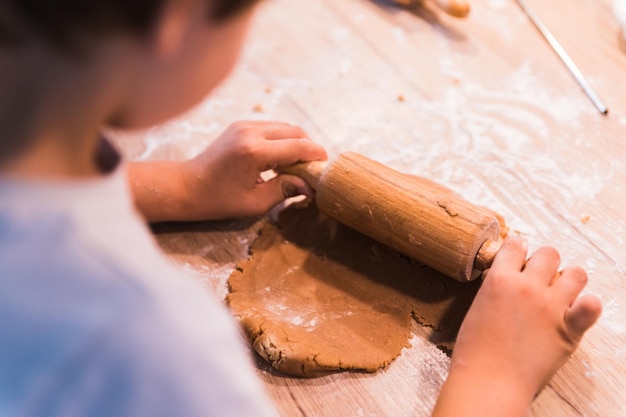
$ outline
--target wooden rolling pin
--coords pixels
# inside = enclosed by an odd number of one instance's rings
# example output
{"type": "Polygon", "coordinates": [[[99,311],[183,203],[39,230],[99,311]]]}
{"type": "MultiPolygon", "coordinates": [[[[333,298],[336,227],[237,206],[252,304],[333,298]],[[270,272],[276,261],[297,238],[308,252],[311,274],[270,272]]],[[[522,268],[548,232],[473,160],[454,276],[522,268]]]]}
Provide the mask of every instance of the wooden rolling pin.
{"type": "Polygon", "coordinates": [[[331,162],[314,162],[302,163],[282,168],[281,173],[296,175],[307,181],[316,191],[316,201],[320,211],[346,225],[446,275],[463,282],[470,281],[478,277],[483,270],[489,268],[501,244],[499,237],[499,224],[495,216],[488,210],[470,203],[437,185],[401,173],[356,153],[348,152],[340,155],[331,162]]]}
{"type": "MultiPolygon", "coordinates": [[[[460,18],[465,17],[469,14],[470,10],[470,4],[465,0],[430,0],[449,15],[460,18]]],[[[423,3],[423,0],[393,0],[394,3],[404,6],[409,6],[413,5],[417,3],[423,3]]]]}

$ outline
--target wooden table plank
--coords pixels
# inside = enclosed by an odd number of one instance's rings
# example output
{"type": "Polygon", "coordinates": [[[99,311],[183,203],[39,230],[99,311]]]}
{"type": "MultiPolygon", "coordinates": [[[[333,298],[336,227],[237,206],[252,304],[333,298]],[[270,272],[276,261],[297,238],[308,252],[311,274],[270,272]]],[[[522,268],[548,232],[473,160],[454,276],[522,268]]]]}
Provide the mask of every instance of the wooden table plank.
{"type": "MultiPolygon", "coordinates": [[[[536,399],[531,416],[626,416],[626,254],[624,250],[626,201],[626,48],[612,13],[612,0],[528,0],[578,64],[611,111],[608,117],[601,116],[513,0],[474,0],[470,18],[459,21],[426,8],[415,13],[391,8],[382,1],[354,0],[306,2],[271,0],[261,6],[241,63],[231,78],[196,110],[167,125],[133,137],[120,137],[118,142],[128,156],[139,159],[188,158],[200,152],[229,123],[238,119],[278,119],[300,124],[333,155],[348,149],[362,153],[401,171],[428,177],[455,189],[471,201],[491,207],[505,215],[513,230],[527,237],[533,249],[548,243],[559,248],[566,264],[580,263],[590,273],[589,291],[601,295],[606,310],[575,355],[536,399]]],[[[284,377],[260,363],[259,374],[283,416],[429,416],[450,359],[428,341],[428,330],[414,324],[412,344],[390,367],[373,375],[348,373],[307,380],[284,377]]],[[[186,225],[159,225],[155,229],[158,240],[169,255],[223,296],[229,271],[244,256],[260,222],[211,222],[186,225]]]]}

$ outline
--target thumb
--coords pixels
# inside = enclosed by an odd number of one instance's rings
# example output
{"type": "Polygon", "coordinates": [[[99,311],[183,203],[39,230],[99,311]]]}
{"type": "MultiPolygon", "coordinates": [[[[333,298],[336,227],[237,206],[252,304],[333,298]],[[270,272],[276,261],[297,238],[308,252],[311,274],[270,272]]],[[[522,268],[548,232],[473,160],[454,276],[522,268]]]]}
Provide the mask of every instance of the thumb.
{"type": "Polygon", "coordinates": [[[589,328],[596,322],[600,315],[602,310],[602,306],[599,298],[593,295],[586,295],[577,299],[565,313],[565,322],[569,330],[573,332],[574,336],[578,339],[581,338],[585,331],[589,328]]]}
{"type": "Polygon", "coordinates": [[[283,198],[288,198],[303,195],[309,197],[313,197],[315,194],[315,190],[303,179],[297,176],[283,174],[285,175],[278,175],[275,179],[280,183],[280,187],[282,191],[283,198]]]}
{"type": "Polygon", "coordinates": [[[288,198],[303,195],[308,197],[312,197],[316,194],[314,190],[306,181],[299,177],[285,174],[281,174],[264,183],[259,186],[262,192],[265,205],[271,208],[288,198]]]}

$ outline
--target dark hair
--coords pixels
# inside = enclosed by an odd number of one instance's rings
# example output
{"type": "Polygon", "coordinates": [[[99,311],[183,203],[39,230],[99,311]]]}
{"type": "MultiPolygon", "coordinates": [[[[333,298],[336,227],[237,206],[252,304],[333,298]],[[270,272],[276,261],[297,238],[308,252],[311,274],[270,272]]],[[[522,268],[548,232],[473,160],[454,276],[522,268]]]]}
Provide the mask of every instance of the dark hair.
{"type": "MultiPolygon", "coordinates": [[[[146,33],[157,18],[166,0],[0,0],[0,44],[10,46],[34,37],[45,40],[52,45],[70,51],[79,49],[99,37],[113,33],[123,31],[139,35],[146,33]]],[[[255,3],[259,0],[203,0],[211,2],[209,19],[223,22],[255,3]]]]}

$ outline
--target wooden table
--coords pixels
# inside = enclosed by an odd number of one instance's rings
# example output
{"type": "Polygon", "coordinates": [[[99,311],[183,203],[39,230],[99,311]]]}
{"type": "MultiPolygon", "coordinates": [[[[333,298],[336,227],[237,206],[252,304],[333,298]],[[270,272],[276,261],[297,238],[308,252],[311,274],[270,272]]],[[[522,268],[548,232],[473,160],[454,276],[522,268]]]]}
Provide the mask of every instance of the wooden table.
{"type": "MultiPolygon", "coordinates": [[[[354,0],[267,0],[260,8],[242,62],[231,78],[195,111],[168,125],[119,142],[125,153],[135,159],[191,158],[231,122],[240,119],[278,119],[301,125],[333,155],[346,150],[357,151],[403,172],[425,176],[451,187],[473,202],[491,207],[505,216],[514,232],[527,236],[533,249],[548,243],[560,249],[565,264],[578,263],[591,274],[587,291],[601,295],[605,311],[578,351],[536,399],[530,413],[534,416],[626,416],[626,220],[626,135],[626,47],[613,16],[611,0],[528,0],[584,72],[611,112],[602,117],[513,0],[474,0],[472,14],[462,21],[448,17],[429,6],[411,11],[395,9],[382,1],[354,0]]],[[[390,367],[374,374],[343,373],[317,379],[299,379],[282,376],[259,363],[259,373],[282,416],[428,416],[447,372],[449,358],[427,340],[428,330],[415,324],[412,345],[390,367]]],[[[222,296],[226,294],[226,280],[235,263],[244,258],[261,222],[232,221],[155,226],[156,235],[163,248],[175,260],[222,296]]]]}

